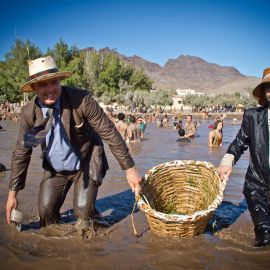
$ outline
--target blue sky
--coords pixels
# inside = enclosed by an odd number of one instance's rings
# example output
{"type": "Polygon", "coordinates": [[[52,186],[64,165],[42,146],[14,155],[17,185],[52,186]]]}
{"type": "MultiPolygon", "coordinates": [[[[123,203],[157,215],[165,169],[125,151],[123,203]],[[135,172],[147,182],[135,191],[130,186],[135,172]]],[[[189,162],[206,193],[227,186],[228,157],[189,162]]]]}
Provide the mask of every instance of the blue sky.
{"type": "Polygon", "coordinates": [[[162,67],[169,58],[176,58],[182,54],[200,57],[209,62],[225,66],[233,66],[245,75],[261,77],[263,69],[270,66],[270,0],[222,0],[218,1],[210,0],[192,0],[180,1],[166,0],[162,1],[142,0],[124,1],[102,0],[96,1],[76,0],[48,0],[38,1],[27,0],[21,1],[10,0],[1,2],[0,17],[0,60],[4,60],[4,54],[8,52],[14,43],[15,37],[24,40],[28,39],[37,46],[45,53],[47,48],[52,48],[61,38],[70,45],[76,44],[79,48],[92,47],[97,49],[108,47],[128,56],[138,55],[152,62],[159,63],[162,67]]]}

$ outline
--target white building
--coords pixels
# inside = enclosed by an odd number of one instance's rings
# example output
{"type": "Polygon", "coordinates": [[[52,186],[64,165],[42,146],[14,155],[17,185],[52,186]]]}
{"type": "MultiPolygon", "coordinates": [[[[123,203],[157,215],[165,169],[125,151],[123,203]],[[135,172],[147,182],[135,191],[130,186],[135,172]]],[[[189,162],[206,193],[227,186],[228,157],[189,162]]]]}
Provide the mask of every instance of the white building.
{"type": "Polygon", "coordinates": [[[176,89],[177,95],[183,97],[187,96],[188,95],[203,96],[206,94],[203,92],[199,92],[192,89],[176,89]]]}
{"type": "Polygon", "coordinates": [[[173,95],[172,98],[173,102],[172,109],[175,110],[191,110],[191,107],[183,104],[183,101],[186,96],[191,95],[199,96],[203,96],[206,94],[203,92],[198,92],[192,89],[176,89],[176,91],[177,95],[173,95]]]}

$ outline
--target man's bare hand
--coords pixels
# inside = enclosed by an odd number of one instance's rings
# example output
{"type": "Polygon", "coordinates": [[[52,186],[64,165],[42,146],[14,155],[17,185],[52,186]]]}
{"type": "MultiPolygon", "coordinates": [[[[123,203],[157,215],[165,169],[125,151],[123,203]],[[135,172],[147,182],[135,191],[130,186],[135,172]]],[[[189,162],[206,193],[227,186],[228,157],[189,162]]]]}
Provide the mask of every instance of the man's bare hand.
{"type": "Polygon", "coordinates": [[[141,190],[140,189],[140,182],[142,178],[141,176],[135,167],[129,168],[131,169],[126,170],[126,174],[127,180],[133,192],[141,190]]]}
{"type": "Polygon", "coordinates": [[[220,165],[218,169],[220,176],[222,180],[228,181],[228,179],[230,176],[232,172],[232,167],[230,166],[224,165],[220,165]]]}
{"type": "Polygon", "coordinates": [[[16,191],[9,191],[8,197],[6,205],[6,219],[8,224],[10,224],[10,220],[11,214],[12,209],[16,209],[17,205],[17,201],[16,197],[17,193],[16,191]]]}

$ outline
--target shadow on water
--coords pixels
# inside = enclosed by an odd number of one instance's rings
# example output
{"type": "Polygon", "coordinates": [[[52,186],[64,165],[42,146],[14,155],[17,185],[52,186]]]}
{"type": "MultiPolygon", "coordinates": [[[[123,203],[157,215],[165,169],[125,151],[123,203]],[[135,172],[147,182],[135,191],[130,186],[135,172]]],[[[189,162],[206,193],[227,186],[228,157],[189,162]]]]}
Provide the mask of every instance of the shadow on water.
{"type": "Polygon", "coordinates": [[[215,233],[220,231],[225,228],[227,228],[235,222],[240,216],[242,214],[247,210],[247,205],[245,199],[244,199],[237,205],[236,205],[230,202],[223,201],[219,207],[216,210],[213,216],[209,222],[206,228],[206,233],[214,234],[215,233]]]}
{"type": "MultiPolygon", "coordinates": [[[[96,206],[99,211],[104,214],[104,218],[107,223],[111,226],[119,222],[131,214],[135,202],[134,195],[131,190],[127,190],[110,196],[108,196],[100,199],[96,201],[96,206]]],[[[220,231],[225,228],[227,228],[235,222],[247,209],[247,204],[244,198],[238,205],[236,205],[230,202],[223,201],[221,205],[217,208],[213,216],[209,222],[206,228],[205,233],[209,234],[213,234],[220,231]]],[[[61,223],[67,224],[68,223],[74,223],[77,219],[75,216],[73,209],[69,209],[61,214],[61,223]]],[[[23,224],[23,230],[36,230],[40,228],[39,221],[35,221],[28,224],[23,224]]],[[[136,212],[140,211],[136,206],[135,211],[136,212]]]]}
{"type": "MultiPolygon", "coordinates": [[[[122,192],[102,198],[97,200],[96,205],[97,210],[103,213],[105,221],[111,226],[118,223],[132,213],[133,208],[135,201],[134,195],[131,190],[127,190],[122,192]]],[[[77,219],[75,216],[73,209],[69,209],[61,214],[61,223],[63,224],[70,223],[74,223],[77,219]]],[[[23,224],[22,228],[24,231],[29,230],[35,230],[40,229],[39,221],[34,221],[27,224],[23,224]]],[[[136,206],[134,213],[138,212],[139,209],[136,206]]]]}

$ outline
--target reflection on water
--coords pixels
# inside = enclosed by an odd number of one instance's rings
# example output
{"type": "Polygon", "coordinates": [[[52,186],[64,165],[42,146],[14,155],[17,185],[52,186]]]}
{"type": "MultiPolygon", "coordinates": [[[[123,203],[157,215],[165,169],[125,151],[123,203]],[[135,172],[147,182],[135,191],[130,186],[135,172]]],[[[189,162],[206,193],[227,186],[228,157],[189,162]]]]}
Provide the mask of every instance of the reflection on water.
{"type": "MultiPolygon", "coordinates": [[[[19,209],[25,214],[24,231],[18,234],[5,224],[4,206],[6,199],[10,171],[0,174],[0,202],[2,206],[0,212],[0,260],[4,269],[59,269],[63,267],[67,269],[127,269],[127,264],[129,269],[234,269],[238,267],[250,269],[268,269],[270,261],[265,249],[253,250],[253,228],[242,192],[245,172],[248,165],[248,153],[245,153],[234,168],[234,172],[225,190],[224,200],[209,223],[205,233],[195,238],[181,239],[164,239],[151,234],[143,212],[135,212],[134,217],[135,226],[138,232],[144,232],[140,238],[134,237],[130,215],[134,204],[134,195],[129,189],[123,172],[107,146],[105,145],[110,167],[103,184],[100,189],[97,204],[97,208],[104,214],[105,218],[114,229],[98,238],[86,241],[82,241],[77,235],[67,233],[70,229],[75,220],[72,204],[72,190],[68,195],[62,210],[63,224],[57,229],[40,230],[38,226],[38,219],[37,198],[39,185],[42,174],[40,154],[40,150],[35,148],[29,169],[28,177],[25,189],[19,193],[19,209]]],[[[225,124],[223,131],[223,146],[219,148],[208,148],[208,138],[209,126],[213,121],[202,121],[201,125],[198,130],[198,137],[188,144],[179,144],[175,141],[179,138],[177,132],[173,127],[165,128],[158,128],[152,124],[148,124],[146,128],[145,139],[142,143],[129,144],[130,151],[140,172],[144,174],[150,168],[164,162],[180,159],[185,160],[199,160],[211,162],[217,167],[228,146],[237,133],[239,126],[225,124]]],[[[18,125],[12,122],[6,122],[2,124],[8,131],[0,133],[0,162],[10,169],[10,158],[16,141],[18,125]]]]}

